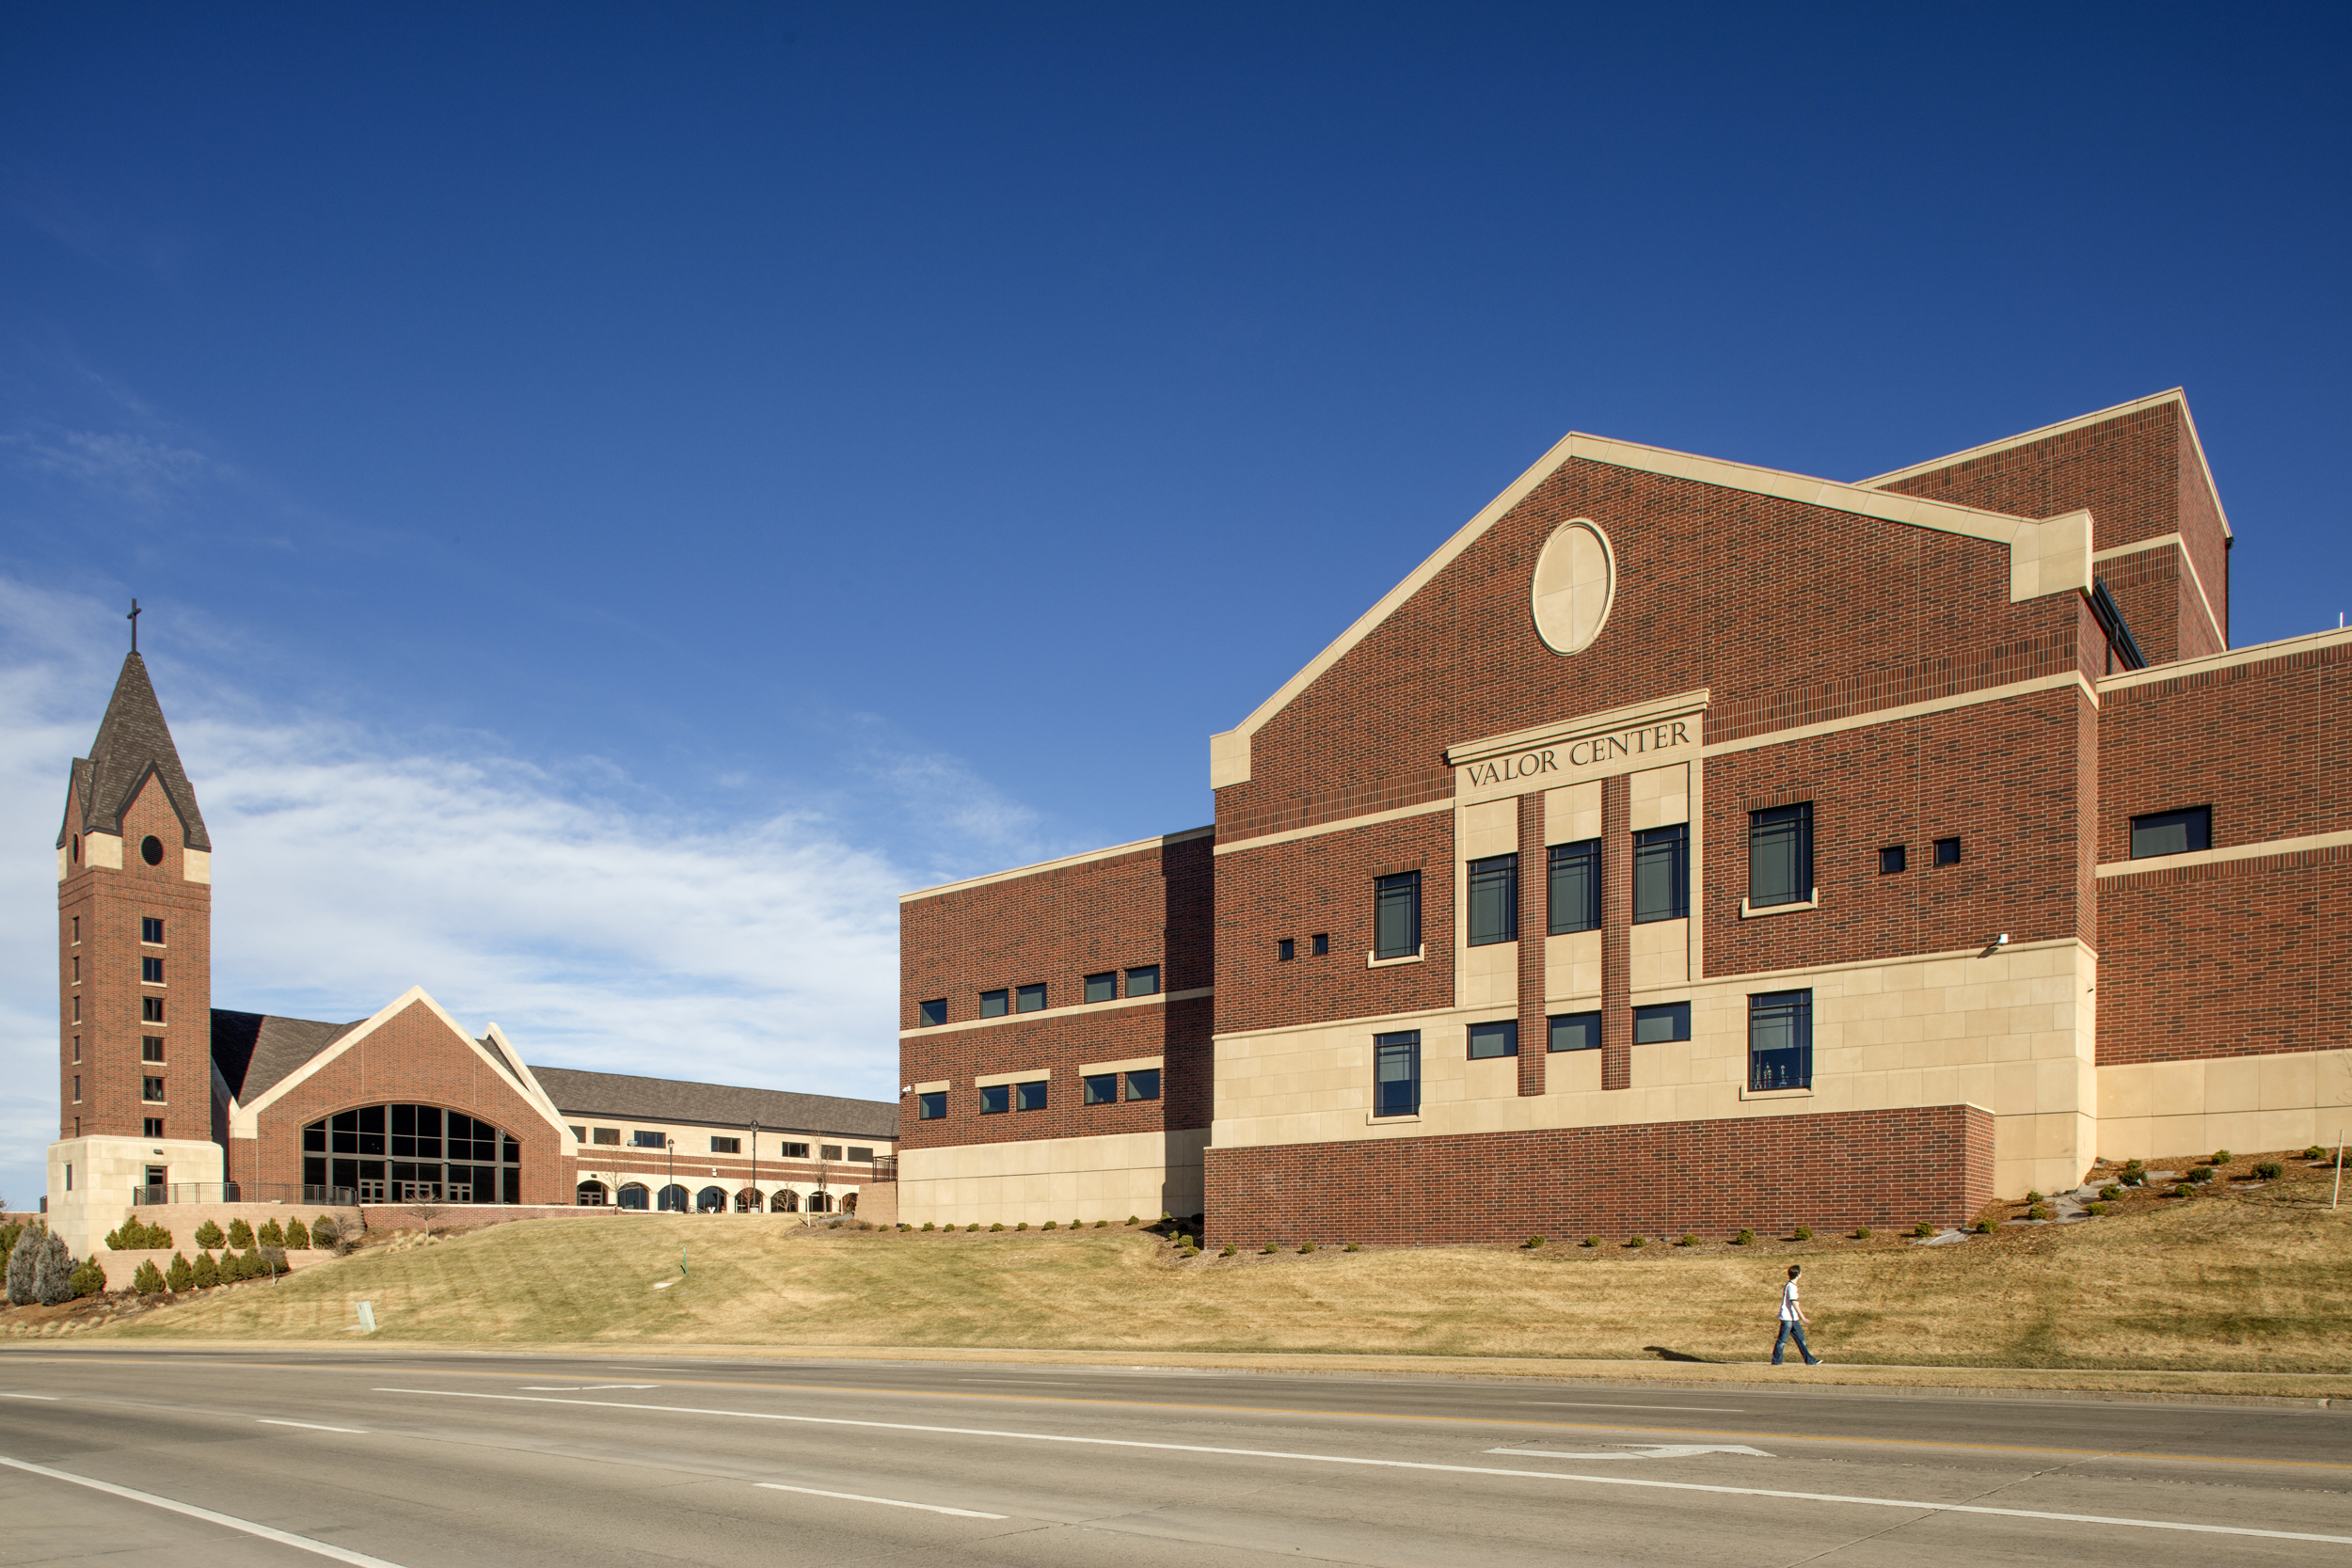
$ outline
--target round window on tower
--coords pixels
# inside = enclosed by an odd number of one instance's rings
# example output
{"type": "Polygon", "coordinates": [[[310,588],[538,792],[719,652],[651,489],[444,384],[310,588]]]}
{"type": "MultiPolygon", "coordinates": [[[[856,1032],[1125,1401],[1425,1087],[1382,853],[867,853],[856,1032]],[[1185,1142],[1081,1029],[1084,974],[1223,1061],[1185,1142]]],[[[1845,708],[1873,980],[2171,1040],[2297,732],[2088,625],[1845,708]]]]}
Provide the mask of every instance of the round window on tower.
{"type": "Polygon", "coordinates": [[[141,857],[149,865],[159,865],[164,858],[164,847],[159,839],[151,834],[143,839],[140,848],[141,857]]]}

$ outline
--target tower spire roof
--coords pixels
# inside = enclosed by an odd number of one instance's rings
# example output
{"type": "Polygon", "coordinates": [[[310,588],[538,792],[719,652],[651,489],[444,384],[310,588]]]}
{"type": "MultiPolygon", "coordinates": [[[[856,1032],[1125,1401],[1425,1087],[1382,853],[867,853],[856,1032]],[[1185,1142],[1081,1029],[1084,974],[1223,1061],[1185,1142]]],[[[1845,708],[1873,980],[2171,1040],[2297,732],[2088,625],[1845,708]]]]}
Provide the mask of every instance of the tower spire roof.
{"type": "Polygon", "coordinates": [[[182,822],[187,847],[209,851],[211,847],[193,788],[186,776],[141,656],[135,650],[127,656],[87,757],[75,759],[66,821],[59,833],[60,847],[72,832],[122,834],[122,816],[151,773],[158,779],[182,822]]]}

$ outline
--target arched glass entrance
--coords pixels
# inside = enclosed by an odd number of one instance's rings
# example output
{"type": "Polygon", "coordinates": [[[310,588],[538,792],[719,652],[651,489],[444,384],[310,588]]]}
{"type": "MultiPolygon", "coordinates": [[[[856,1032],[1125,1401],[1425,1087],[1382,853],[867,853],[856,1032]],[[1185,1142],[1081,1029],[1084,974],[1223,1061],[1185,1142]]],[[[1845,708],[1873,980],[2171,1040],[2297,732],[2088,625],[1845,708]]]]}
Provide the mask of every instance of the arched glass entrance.
{"type": "Polygon", "coordinates": [[[361,1202],[520,1203],[520,1148],[516,1137],[467,1114],[418,1103],[358,1107],[309,1125],[303,1132],[305,1184],[343,1186],[356,1190],[361,1202]]]}

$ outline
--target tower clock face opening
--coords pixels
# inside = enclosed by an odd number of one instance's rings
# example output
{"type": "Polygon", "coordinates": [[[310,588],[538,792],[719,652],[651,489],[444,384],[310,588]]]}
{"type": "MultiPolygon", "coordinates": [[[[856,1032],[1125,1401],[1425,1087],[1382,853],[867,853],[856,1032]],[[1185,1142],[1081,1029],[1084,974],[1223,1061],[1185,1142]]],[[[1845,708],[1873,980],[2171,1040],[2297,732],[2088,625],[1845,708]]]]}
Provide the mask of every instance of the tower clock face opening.
{"type": "Polygon", "coordinates": [[[158,838],[152,835],[148,835],[142,840],[140,850],[143,861],[150,865],[159,865],[164,858],[164,847],[158,838]]]}

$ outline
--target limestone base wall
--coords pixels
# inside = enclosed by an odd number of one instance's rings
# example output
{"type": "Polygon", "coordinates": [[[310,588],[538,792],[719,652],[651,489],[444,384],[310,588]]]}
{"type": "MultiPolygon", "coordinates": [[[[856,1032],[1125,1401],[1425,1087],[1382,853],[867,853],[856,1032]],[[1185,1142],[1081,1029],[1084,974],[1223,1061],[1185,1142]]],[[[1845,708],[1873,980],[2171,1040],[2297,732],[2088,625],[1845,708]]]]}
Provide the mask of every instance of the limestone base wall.
{"type": "Polygon", "coordinates": [[[1202,1212],[1201,1164],[1207,1128],[1168,1132],[1050,1139],[901,1150],[897,1220],[908,1223],[966,1224],[1121,1221],[1133,1216],[1154,1221],[1162,1212],[1184,1216],[1202,1212]]]}
{"type": "Polygon", "coordinates": [[[2333,1147],[2341,1131],[2352,1127],[2352,1051],[2339,1050],[2107,1066],[2098,1068],[2098,1153],[2107,1160],[2147,1159],[2229,1148],[2233,1150],[2275,1150],[2318,1144],[2333,1147]]]}

